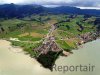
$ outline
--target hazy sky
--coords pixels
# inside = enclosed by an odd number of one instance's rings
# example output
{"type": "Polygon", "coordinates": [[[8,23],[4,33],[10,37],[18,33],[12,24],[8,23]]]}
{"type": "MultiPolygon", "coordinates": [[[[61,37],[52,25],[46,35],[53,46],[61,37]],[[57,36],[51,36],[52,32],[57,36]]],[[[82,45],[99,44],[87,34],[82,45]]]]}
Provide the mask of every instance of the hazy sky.
{"type": "Polygon", "coordinates": [[[48,6],[58,6],[60,5],[73,6],[85,8],[87,7],[88,8],[98,8],[99,10],[100,6],[100,0],[0,0],[0,4],[10,3],[23,4],[38,4],[48,6]]]}

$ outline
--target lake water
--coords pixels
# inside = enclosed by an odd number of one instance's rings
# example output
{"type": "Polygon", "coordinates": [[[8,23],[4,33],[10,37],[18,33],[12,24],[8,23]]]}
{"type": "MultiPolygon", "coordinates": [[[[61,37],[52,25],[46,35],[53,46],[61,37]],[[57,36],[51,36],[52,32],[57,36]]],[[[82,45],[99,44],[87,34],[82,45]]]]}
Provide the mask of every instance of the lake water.
{"type": "Polygon", "coordinates": [[[88,43],[82,46],[84,47],[77,50],[73,50],[73,54],[69,55],[71,56],[65,57],[59,57],[61,58],[57,59],[56,64],[58,66],[62,65],[63,66],[67,66],[65,65],[69,66],[73,65],[76,66],[81,64],[82,65],[95,65],[94,71],[93,72],[89,72],[73,71],[74,72],[66,71],[64,74],[63,71],[55,71],[55,69],[52,73],[51,71],[40,66],[40,64],[34,59],[29,57],[29,55],[25,55],[22,51],[22,49],[18,48],[14,48],[10,46],[10,42],[4,40],[0,40],[0,75],[100,75],[100,57],[99,59],[100,55],[100,39],[92,42],[90,42],[88,43]]]}

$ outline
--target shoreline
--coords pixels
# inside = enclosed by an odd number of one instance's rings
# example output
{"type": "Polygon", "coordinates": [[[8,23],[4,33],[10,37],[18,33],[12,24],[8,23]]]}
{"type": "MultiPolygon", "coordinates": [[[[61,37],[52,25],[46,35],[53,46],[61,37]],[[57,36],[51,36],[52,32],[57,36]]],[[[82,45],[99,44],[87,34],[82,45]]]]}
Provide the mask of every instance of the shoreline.
{"type": "MultiPolygon", "coordinates": [[[[11,50],[9,49],[11,52],[13,52],[13,53],[24,53],[24,55],[28,55],[31,58],[39,62],[38,63],[42,65],[42,67],[45,67],[43,66],[43,63],[41,63],[42,62],[36,59],[35,57],[31,57],[30,55],[25,53],[25,51],[23,50],[23,48],[20,47],[14,47],[13,45],[11,45],[11,42],[7,40],[0,39],[0,41],[7,41],[12,48],[11,50]],[[19,51],[16,51],[17,49],[21,49],[19,51]],[[14,48],[14,51],[13,48],[14,48]],[[17,49],[16,49],[17,48],[17,49]],[[16,50],[15,49],[16,49],[16,50]],[[40,62],[40,63],[39,63],[40,62]]],[[[73,50],[75,50],[75,49],[72,49],[72,51],[70,52],[65,51],[65,52],[62,53],[56,58],[59,59],[60,56],[62,56],[62,57],[67,57],[74,53],[73,50]],[[62,55],[63,54],[63,55],[62,55]]],[[[99,38],[95,40],[92,41],[89,41],[89,42],[83,44],[86,44],[100,39],[99,38]]],[[[53,66],[52,67],[50,67],[50,70],[52,71],[53,68],[53,66]]],[[[79,45],[77,50],[80,49],[80,46],[79,45]]],[[[41,58],[42,61],[44,61],[44,59],[43,58],[41,58]]],[[[56,59],[53,64],[55,64],[56,61],[56,59]]],[[[82,44],[82,45],[84,45],[82,44]]],[[[48,55],[47,55],[48,56],[48,55]]],[[[39,58],[40,59],[40,58],[39,58]]],[[[53,59],[52,59],[53,60],[53,59]]]]}
{"type": "MultiPolygon", "coordinates": [[[[67,74],[70,75],[75,75],[73,74],[79,75],[83,74],[88,75],[88,73],[86,72],[65,72],[65,74],[62,73],[62,70],[61,72],[55,71],[51,72],[51,71],[45,68],[41,67],[39,66],[41,66],[40,63],[39,63],[34,59],[30,57],[30,56],[23,53],[13,53],[10,51],[6,49],[10,46],[7,45],[9,41],[5,42],[3,41],[5,40],[2,41],[3,43],[7,43],[5,47],[3,44],[0,44],[4,46],[1,48],[1,46],[0,46],[1,55],[0,55],[2,58],[1,60],[0,58],[1,63],[0,61],[0,67],[2,68],[0,68],[3,72],[3,73],[11,75],[12,73],[12,72],[16,75],[16,74],[19,75],[23,74],[24,75],[34,75],[34,74],[38,75],[42,74],[47,75],[53,75],[51,74],[59,75],[60,72],[63,75],[67,74]],[[5,63],[4,58],[6,58],[6,62],[5,63]],[[17,67],[18,71],[16,73],[16,69],[17,67]],[[5,52],[3,55],[2,52],[3,51],[5,52]],[[5,54],[6,52],[8,54],[5,54]],[[1,56],[4,55],[3,57],[1,56]],[[13,67],[13,69],[11,68],[13,67]],[[9,74],[8,72],[9,70],[9,74]],[[13,66],[12,65],[13,63],[13,66]]],[[[98,51],[100,46],[99,41],[100,41],[99,39],[95,40],[99,42],[96,43],[94,40],[93,43],[89,42],[88,44],[87,42],[85,46],[84,44],[84,48],[80,49],[78,50],[80,51],[73,50],[74,52],[74,54],[69,56],[68,58],[67,56],[67,58],[63,56],[64,57],[60,56],[59,59],[57,59],[55,63],[56,63],[57,66],[65,66],[76,65],[74,66],[81,64],[81,65],[94,64],[96,67],[96,71],[92,72],[94,74],[99,74],[99,66],[98,59],[96,59],[99,55],[98,51]],[[93,47],[90,46],[95,46],[93,47]],[[86,56],[88,55],[89,57],[86,56]],[[76,61],[81,61],[79,62],[76,61]]],[[[2,74],[1,71],[0,73],[2,74]]],[[[0,41],[1,42],[1,39],[0,41]]]]}
{"type": "MultiPolygon", "coordinates": [[[[10,44],[12,43],[8,40],[6,39],[0,39],[0,41],[5,41],[9,42],[9,44],[11,47],[21,49],[17,52],[14,50],[16,54],[17,53],[25,52],[24,50],[23,52],[23,48],[18,46],[14,46],[10,44]]],[[[77,50],[84,47],[81,47],[81,46],[86,44],[100,39],[100,37],[99,37],[95,40],[89,41],[80,45],[77,46],[77,49],[72,49],[72,51],[75,50],[77,50]]],[[[64,51],[63,54],[65,54],[60,56],[65,56],[66,57],[72,54],[73,54],[73,52],[70,52],[64,51]]],[[[9,48],[9,50],[12,50],[13,52],[13,50],[9,48]]],[[[32,56],[32,58],[33,58],[33,57],[32,56]]],[[[35,58],[34,57],[34,59],[35,59],[35,58]]]]}

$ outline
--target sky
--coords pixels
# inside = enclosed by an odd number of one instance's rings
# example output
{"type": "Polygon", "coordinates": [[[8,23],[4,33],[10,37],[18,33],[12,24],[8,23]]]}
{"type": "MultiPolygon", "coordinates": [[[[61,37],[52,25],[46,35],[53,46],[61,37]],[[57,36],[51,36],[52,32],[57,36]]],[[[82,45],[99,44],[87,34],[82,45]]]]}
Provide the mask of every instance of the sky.
{"type": "Polygon", "coordinates": [[[66,6],[73,6],[78,7],[82,9],[86,8],[84,9],[91,9],[89,8],[93,9],[91,8],[96,9],[100,9],[100,0],[0,0],[0,4],[14,3],[17,4],[34,4],[43,5],[47,7],[50,7],[63,6],[61,5],[66,6]]]}

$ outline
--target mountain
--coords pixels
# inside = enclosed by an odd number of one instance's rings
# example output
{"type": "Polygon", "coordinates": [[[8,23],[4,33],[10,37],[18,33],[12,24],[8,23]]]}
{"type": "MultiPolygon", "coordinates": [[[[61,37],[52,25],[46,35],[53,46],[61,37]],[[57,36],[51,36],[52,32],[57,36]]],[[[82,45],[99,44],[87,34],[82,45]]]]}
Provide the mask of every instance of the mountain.
{"type": "Polygon", "coordinates": [[[90,15],[98,15],[96,16],[100,15],[100,10],[92,9],[82,9],[74,7],[66,6],[59,6],[61,7],[50,8],[46,8],[47,11],[53,13],[58,14],[56,13],[63,14],[61,13],[66,14],[77,14],[90,15]]]}
{"type": "Polygon", "coordinates": [[[74,7],[64,6],[57,7],[53,8],[44,7],[40,5],[16,5],[12,3],[13,4],[8,4],[0,5],[0,18],[14,18],[14,17],[18,18],[32,15],[33,14],[37,14],[44,13],[49,14],[47,13],[56,14],[76,14],[91,15],[96,15],[96,16],[100,15],[100,10],[90,9],[82,9],[74,7]]]}
{"type": "Polygon", "coordinates": [[[42,6],[36,5],[35,6],[31,5],[22,5],[8,4],[3,4],[5,5],[0,5],[0,18],[10,18],[17,17],[18,18],[32,15],[33,14],[38,14],[43,12],[44,11],[42,6]]]}
{"type": "Polygon", "coordinates": [[[46,11],[50,13],[61,14],[80,14],[80,9],[75,7],[63,6],[59,6],[61,7],[50,8],[46,8],[46,11]]]}

